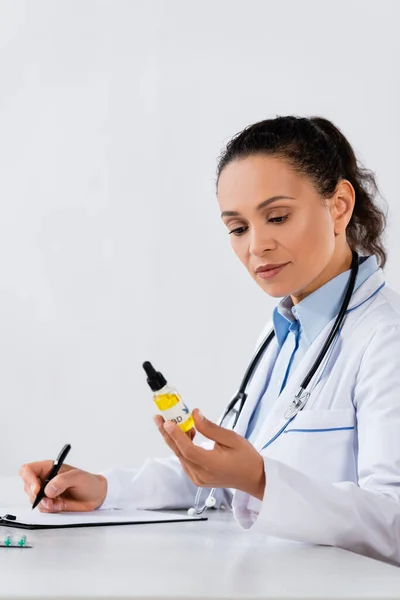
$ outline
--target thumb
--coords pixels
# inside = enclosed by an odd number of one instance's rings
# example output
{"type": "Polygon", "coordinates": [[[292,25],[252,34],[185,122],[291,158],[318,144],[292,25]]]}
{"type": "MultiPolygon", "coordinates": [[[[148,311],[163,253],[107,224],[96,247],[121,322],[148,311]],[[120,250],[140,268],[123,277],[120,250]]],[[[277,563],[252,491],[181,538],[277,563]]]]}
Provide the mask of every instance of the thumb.
{"type": "Polygon", "coordinates": [[[194,409],[192,413],[197,431],[205,437],[227,447],[231,447],[235,446],[237,435],[236,433],[220,426],[205,418],[202,414],[199,409],[194,409]]]}
{"type": "Polygon", "coordinates": [[[76,475],[78,474],[73,471],[75,470],[71,470],[56,476],[48,483],[45,489],[45,495],[49,498],[55,498],[65,492],[69,488],[73,486],[76,482],[76,475]]]}

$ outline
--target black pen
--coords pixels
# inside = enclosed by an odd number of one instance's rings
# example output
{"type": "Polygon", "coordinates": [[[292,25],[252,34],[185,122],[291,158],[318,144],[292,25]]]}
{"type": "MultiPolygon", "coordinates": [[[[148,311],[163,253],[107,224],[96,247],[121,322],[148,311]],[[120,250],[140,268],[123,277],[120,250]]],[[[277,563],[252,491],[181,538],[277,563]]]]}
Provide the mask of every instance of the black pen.
{"type": "Polygon", "coordinates": [[[45,496],[44,490],[47,485],[58,473],[60,468],[64,462],[71,448],[71,444],[66,444],[62,449],[59,454],[52,467],[41,486],[41,487],[32,506],[32,511],[45,496]]]}

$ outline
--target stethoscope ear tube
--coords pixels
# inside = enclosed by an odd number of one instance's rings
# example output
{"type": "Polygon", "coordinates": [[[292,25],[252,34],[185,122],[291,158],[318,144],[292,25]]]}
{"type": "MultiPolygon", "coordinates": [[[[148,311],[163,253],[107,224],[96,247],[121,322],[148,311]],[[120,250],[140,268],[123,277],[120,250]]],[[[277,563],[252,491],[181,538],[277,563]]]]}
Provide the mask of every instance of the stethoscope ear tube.
{"type": "Polygon", "coordinates": [[[351,274],[344,299],[337,317],[333,326],[323,346],[312,367],[304,379],[298,391],[293,400],[285,412],[284,418],[288,420],[292,418],[304,408],[310,396],[310,393],[307,388],[327,353],[335,337],[337,332],[341,326],[345,317],[348,306],[354,290],[356,278],[358,273],[359,258],[357,251],[352,251],[352,257],[351,274]]]}
{"type": "Polygon", "coordinates": [[[228,405],[218,425],[222,426],[223,422],[229,413],[239,404],[238,408],[235,411],[235,416],[232,428],[236,426],[237,422],[247,398],[246,390],[252,375],[255,371],[261,358],[263,355],[265,350],[269,345],[275,334],[273,328],[269,333],[256,352],[256,353],[248,366],[242,380],[238,391],[228,405]]]}
{"type": "Polygon", "coordinates": [[[262,356],[265,350],[269,345],[275,335],[274,328],[269,333],[256,352],[256,353],[248,366],[244,375],[238,391],[235,397],[231,402],[229,406],[234,405],[233,401],[241,396],[245,395],[247,398],[246,389],[249,383],[251,377],[255,371],[262,356]]]}
{"type": "Polygon", "coordinates": [[[319,367],[326,354],[329,349],[336,334],[343,321],[350,301],[354,290],[356,278],[358,273],[358,254],[356,251],[352,251],[353,258],[351,268],[351,274],[347,288],[345,297],[335,322],[318,356],[309,372],[304,379],[300,387],[300,391],[306,389],[319,367]]]}

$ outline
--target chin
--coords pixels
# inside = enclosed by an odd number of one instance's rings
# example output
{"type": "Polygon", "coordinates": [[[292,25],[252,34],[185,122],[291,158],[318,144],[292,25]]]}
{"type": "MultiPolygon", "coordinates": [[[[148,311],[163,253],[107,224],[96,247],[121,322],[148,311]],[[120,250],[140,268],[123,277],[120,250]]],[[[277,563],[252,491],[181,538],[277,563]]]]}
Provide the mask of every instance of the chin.
{"type": "Polygon", "coordinates": [[[290,294],[288,287],[281,283],[257,282],[261,289],[271,297],[276,298],[281,298],[286,296],[290,294]]]}

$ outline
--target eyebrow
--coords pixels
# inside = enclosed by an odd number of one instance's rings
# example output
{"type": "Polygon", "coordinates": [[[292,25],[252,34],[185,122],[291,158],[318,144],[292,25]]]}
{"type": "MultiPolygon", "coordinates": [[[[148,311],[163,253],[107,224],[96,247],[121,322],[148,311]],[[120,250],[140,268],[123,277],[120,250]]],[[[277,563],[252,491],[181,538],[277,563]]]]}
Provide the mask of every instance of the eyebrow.
{"type": "MultiPolygon", "coordinates": [[[[265,200],[259,204],[256,208],[257,211],[261,210],[270,204],[278,200],[285,199],[296,200],[294,199],[296,198],[282,195],[277,195],[265,200]]],[[[226,216],[240,216],[240,213],[236,211],[223,211],[221,214],[221,218],[225,217],[226,216]]]]}

